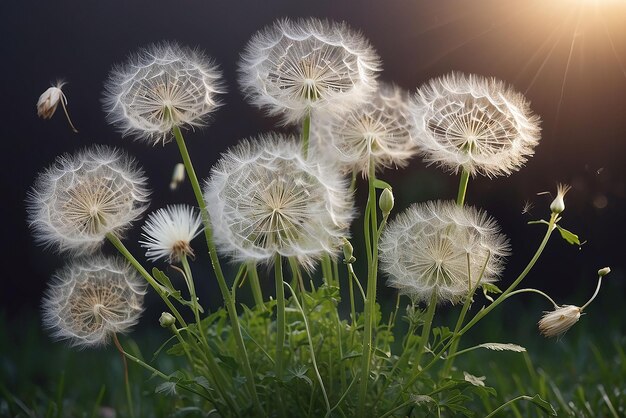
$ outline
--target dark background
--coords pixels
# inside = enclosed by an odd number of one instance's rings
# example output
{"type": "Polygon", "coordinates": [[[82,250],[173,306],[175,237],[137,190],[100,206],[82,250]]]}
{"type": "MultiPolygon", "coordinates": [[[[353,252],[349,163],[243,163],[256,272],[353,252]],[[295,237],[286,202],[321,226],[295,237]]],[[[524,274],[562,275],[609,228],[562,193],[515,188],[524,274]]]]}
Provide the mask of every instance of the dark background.
{"type": "MultiPolygon", "coordinates": [[[[229,90],[210,127],[185,135],[199,176],[205,179],[220,153],[241,138],[274,128],[274,122],[246,103],[236,88],[236,65],[240,51],[255,31],[281,17],[319,17],[346,21],[365,35],[381,55],[384,70],[380,77],[412,91],[430,78],[455,70],[500,78],[510,83],[530,100],[532,109],[542,118],[543,135],[535,155],[519,173],[490,180],[480,177],[470,181],[467,202],[484,208],[499,221],[513,248],[503,280],[509,284],[530,258],[543,234],[542,227],[525,225],[528,220],[548,216],[549,198],[535,193],[555,190],[557,181],[571,184],[574,188],[567,196],[562,225],[578,233],[586,243],[579,249],[555,237],[524,285],[546,290],[560,303],[583,304],[595,287],[596,269],[609,265],[614,271],[608,276],[599,300],[624,300],[625,223],[624,166],[626,152],[626,2],[606,0],[507,1],[503,0],[414,0],[318,1],[302,2],[290,0],[83,1],[45,2],[30,0],[2,0],[1,4],[0,49],[2,76],[2,189],[4,198],[1,205],[4,264],[0,297],[0,314],[17,328],[23,318],[36,315],[49,276],[65,262],[62,257],[34,245],[25,221],[24,199],[37,173],[63,152],[71,152],[94,142],[122,147],[137,158],[148,174],[154,194],[152,210],[169,203],[194,202],[188,182],[174,193],[168,189],[172,169],[179,158],[175,145],[153,147],[122,138],[105,121],[100,102],[103,83],[112,65],[124,61],[128,53],[157,40],[175,40],[184,45],[198,46],[221,65],[229,90]],[[65,79],[70,114],[80,133],[71,133],[60,108],[51,121],[37,119],[35,106],[38,96],[58,78],[65,79]],[[527,200],[535,204],[530,215],[521,213],[527,200]]],[[[414,201],[455,197],[458,179],[416,159],[402,172],[387,171],[380,177],[394,184],[398,211],[414,201]]],[[[217,304],[220,300],[209,272],[198,265],[199,295],[217,304]]],[[[136,242],[139,224],[127,237],[129,247],[140,255],[136,242]]],[[[621,306],[613,306],[612,315],[624,316],[621,306]]],[[[382,299],[393,297],[381,284],[382,299]]],[[[589,320],[602,324],[602,315],[589,320]]]]}

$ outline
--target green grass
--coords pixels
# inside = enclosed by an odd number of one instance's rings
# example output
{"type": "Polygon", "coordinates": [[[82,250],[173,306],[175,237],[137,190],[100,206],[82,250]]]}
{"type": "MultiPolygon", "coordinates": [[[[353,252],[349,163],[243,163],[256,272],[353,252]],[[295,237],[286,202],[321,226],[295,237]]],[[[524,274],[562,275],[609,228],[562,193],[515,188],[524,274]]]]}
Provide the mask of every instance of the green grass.
{"type": "MultiPolygon", "coordinates": [[[[490,410],[520,395],[538,395],[551,403],[560,417],[626,417],[626,337],[620,330],[622,317],[608,314],[609,304],[590,312],[560,340],[549,340],[537,335],[535,324],[543,308],[536,306],[523,306],[519,303],[511,303],[506,309],[489,316],[462,340],[461,348],[484,342],[508,342],[526,346],[528,353],[496,352],[480,349],[460,356],[455,364],[456,376],[462,378],[465,371],[475,376],[486,376],[485,384],[496,389],[497,397],[478,400],[472,409],[490,410]]],[[[52,342],[40,328],[39,319],[33,316],[9,322],[0,316],[0,417],[105,417],[108,410],[115,410],[118,417],[127,416],[121,361],[112,345],[101,349],[77,351],[62,343],[52,342]]],[[[177,398],[154,391],[163,382],[131,364],[130,371],[134,400],[140,416],[169,417],[194,417],[207,416],[206,411],[177,408],[177,398]]],[[[123,338],[124,345],[137,355],[134,340],[147,361],[152,361],[152,354],[168,336],[156,326],[144,325],[130,338],[123,338]]],[[[522,400],[514,403],[496,416],[533,417],[543,416],[531,403],[522,400]]],[[[176,369],[171,356],[161,355],[154,361],[158,368],[168,372],[176,369]]],[[[458,311],[451,307],[446,318],[438,318],[441,324],[450,323],[458,311]]]]}

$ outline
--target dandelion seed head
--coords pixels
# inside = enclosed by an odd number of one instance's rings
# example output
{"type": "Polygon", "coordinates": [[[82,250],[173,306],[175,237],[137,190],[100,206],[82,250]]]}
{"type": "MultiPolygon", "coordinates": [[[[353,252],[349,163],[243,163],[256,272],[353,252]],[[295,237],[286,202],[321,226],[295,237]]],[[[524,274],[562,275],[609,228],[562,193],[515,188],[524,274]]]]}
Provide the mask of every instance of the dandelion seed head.
{"type": "Polygon", "coordinates": [[[373,160],[376,168],[405,167],[409,159],[417,153],[416,141],[413,140],[409,124],[408,105],[408,94],[397,86],[381,83],[376,93],[371,96],[367,103],[354,109],[347,114],[333,117],[319,118],[313,118],[311,125],[311,136],[313,145],[332,158],[337,159],[344,172],[360,171],[364,176],[368,176],[370,161],[373,160]]]}
{"type": "Polygon", "coordinates": [[[198,50],[187,48],[172,42],[151,45],[130,56],[126,63],[116,67],[111,71],[105,85],[103,102],[108,122],[116,126],[124,136],[129,135],[146,140],[154,145],[172,141],[172,130],[175,126],[192,128],[206,125],[212,112],[220,106],[219,95],[225,92],[220,72],[214,63],[198,50]]]}
{"type": "Polygon", "coordinates": [[[204,189],[205,197],[218,249],[238,261],[254,260],[271,263],[275,254],[297,258],[302,265],[309,268],[325,253],[336,255],[342,250],[343,238],[349,235],[348,229],[353,216],[352,197],[348,191],[346,181],[337,171],[331,169],[312,155],[305,161],[301,155],[301,145],[290,138],[277,134],[269,134],[253,140],[245,140],[224,154],[213,169],[204,189]]]}
{"type": "Polygon", "coordinates": [[[426,162],[434,163],[456,173],[462,169],[467,170],[471,175],[482,174],[488,177],[510,174],[520,168],[534,152],[540,138],[539,118],[530,111],[529,103],[522,94],[518,93],[501,81],[474,75],[467,75],[460,73],[451,74],[433,79],[423,87],[419,88],[411,104],[413,118],[414,134],[421,152],[426,162]]]}
{"type": "Polygon", "coordinates": [[[480,278],[480,284],[495,282],[503,269],[505,256],[509,254],[509,244],[505,236],[500,234],[498,224],[485,213],[471,207],[457,205],[455,202],[433,201],[425,203],[412,205],[390,222],[383,232],[379,246],[381,270],[389,276],[388,285],[411,297],[416,301],[429,302],[433,294],[437,294],[438,301],[456,303],[468,294],[480,278]]]}
{"type": "Polygon", "coordinates": [[[368,95],[376,89],[376,75],[380,68],[379,58],[367,40],[359,33],[354,31],[345,24],[310,18],[296,21],[280,20],[256,33],[246,46],[239,63],[239,83],[243,92],[252,104],[266,110],[271,116],[280,116],[285,123],[299,122],[310,110],[332,113],[344,112],[366,101],[368,95]]]}
{"type": "Polygon", "coordinates": [[[186,205],[172,205],[160,209],[150,214],[143,227],[143,240],[139,242],[143,247],[147,248],[146,257],[150,260],[167,259],[170,263],[179,262],[182,256],[188,256],[193,257],[194,253],[190,243],[201,231],[202,222],[199,213],[190,206],[186,205]]]}
{"type": "Polygon", "coordinates": [[[113,334],[129,332],[132,326],[136,324],[143,310],[142,305],[145,292],[145,284],[130,265],[121,259],[101,256],[76,259],[55,273],[43,300],[42,305],[44,327],[49,329],[53,338],[61,340],[69,340],[70,344],[82,348],[105,345],[113,334]]]}
{"type": "Polygon", "coordinates": [[[39,175],[27,198],[28,221],[36,241],[46,246],[53,247],[60,251],[68,251],[78,254],[91,252],[98,248],[108,232],[120,235],[141,215],[147,206],[149,193],[143,172],[137,168],[134,160],[122,152],[113,148],[95,145],[73,155],[66,154],[58,157],[54,164],[39,175]]]}

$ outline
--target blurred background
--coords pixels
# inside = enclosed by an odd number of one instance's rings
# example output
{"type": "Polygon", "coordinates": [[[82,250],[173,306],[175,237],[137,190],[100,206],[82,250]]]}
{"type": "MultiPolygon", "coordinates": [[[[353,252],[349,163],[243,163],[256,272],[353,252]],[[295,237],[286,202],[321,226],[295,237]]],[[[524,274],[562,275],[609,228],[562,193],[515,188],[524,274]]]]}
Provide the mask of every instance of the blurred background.
{"type": "MultiPolygon", "coordinates": [[[[51,342],[38,325],[40,301],[51,273],[64,264],[64,258],[34,245],[25,220],[24,199],[37,173],[53,162],[56,156],[96,142],[124,148],[143,165],[154,193],[151,210],[169,203],[194,202],[188,182],[172,193],[169,188],[172,170],[180,158],[174,144],[152,147],[121,137],[105,122],[101,104],[103,82],[112,66],[125,60],[128,53],[155,41],[170,40],[200,48],[220,64],[229,90],[209,127],[185,135],[199,177],[205,178],[221,152],[242,138],[273,129],[277,123],[246,103],[237,88],[236,71],[239,54],[254,32],[279,18],[316,17],[345,21],[368,38],[383,60],[382,79],[412,91],[430,78],[455,71],[491,76],[504,80],[526,95],[534,112],[542,118],[542,139],[526,166],[509,177],[471,179],[466,202],[483,208],[498,220],[513,247],[502,281],[509,284],[529,261],[543,233],[542,227],[525,224],[530,220],[549,217],[550,197],[536,193],[556,190],[557,181],[572,185],[561,225],[578,234],[585,243],[579,249],[554,236],[524,286],[546,290],[558,303],[582,305],[593,292],[599,267],[612,267],[599,297],[583,319],[589,331],[611,326],[611,333],[624,334],[624,270],[626,222],[625,180],[626,144],[626,0],[386,0],[320,0],[304,2],[290,0],[84,1],[44,2],[29,0],[1,2],[2,111],[4,152],[0,153],[5,174],[1,178],[5,198],[0,206],[5,260],[0,294],[1,344],[5,385],[12,385],[21,367],[10,354],[28,351],[34,357],[51,342]],[[65,80],[68,109],[80,134],[72,133],[60,109],[50,121],[37,118],[35,106],[38,96],[59,78],[65,80]]],[[[415,201],[456,197],[458,178],[423,164],[417,157],[406,170],[385,172],[380,177],[394,185],[397,212],[415,201]]],[[[543,345],[533,329],[547,303],[525,295],[490,326],[505,330],[521,328],[543,345]]],[[[205,305],[217,306],[221,300],[201,254],[196,265],[199,294],[205,305]]],[[[152,296],[140,329],[155,329],[161,306],[152,296]]],[[[137,244],[139,224],[128,234],[127,245],[144,260],[137,244]]],[[[394,303],[395,295],[380,283],[381,303],[394,303]]],[[[69,351],[62,342],[55,344],[56,349],[69,351]]],[[[293,132],[295,127],[278,127],[282,131],[293,132]]],[[[61,363],[58,368],[70,368],[69,363],[61,363]]],[[[59,361],[72,362],[64,354],[59,361]]],[[[495,330],[484,327],[487,335],[495,330]]]]}

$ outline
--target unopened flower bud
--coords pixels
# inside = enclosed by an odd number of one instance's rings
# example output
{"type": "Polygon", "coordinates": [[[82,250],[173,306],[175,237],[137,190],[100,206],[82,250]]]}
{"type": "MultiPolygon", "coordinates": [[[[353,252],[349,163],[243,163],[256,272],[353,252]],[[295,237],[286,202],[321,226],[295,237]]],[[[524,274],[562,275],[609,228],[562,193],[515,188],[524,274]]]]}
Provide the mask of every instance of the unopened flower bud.
{"type": "Polygon", "coordinates": [[[602,277],[610,273],[611,271],[610,267],[606,267],[599,270],[598,269],[598,274],[601,278],[602,277]]]}
{"type": "Polygon", "coordinates": [[[559,214],[564,211],[565,207],[564,198],[565,194],[572,188],[568,185],[558,184],[557,187],[557,195],[551,204],[550,207],[551,212],[554,213],[559,214]]]}
{"type": "Polygon", "coordinates": [[[70,126],[74,132],[78,132],[71,121],[65,105],[67,104],[67,98],[61,89],[65,83],[59,80],[56,85],[48,88],[45,92],[41,94],[37,102],[37,112],[38,116],[44,119],[50,119],[55,113],[59,103],[62,105],[67,119],[70,126]]]}
{"type": "Polygon", "coordinates": [[[159,320],[160,326],[164,328],[168,328],[175,324],[175,320],[174,316],[167,312],[163,312],[160,317],[159,320]]]}
{"type": "Polygon", "coordinates": [[[381,211],[384,215],[388,215],[394,207],[394,197],[392,192],[390,188],[385,188],[381,194],[379,198],[379,206],[381,211]]]}
{"type": "Polygon", "coordinates": [[[353,255],[353,247],[350,242],[346,239],[345,238],[343,247],[344,257],[344,263],[349,264],[353,263],[357,260],[356,259],[353,255]]]}
{"type": "Polygon", "coordinates": [[[582,309],[576,306],[570,305],[564,305],[555,309],[554,311],[546,312],[539,322],[538,325],[540,333],[546,337],[553,337],[562,335],[580,319],[582,309]]]}

